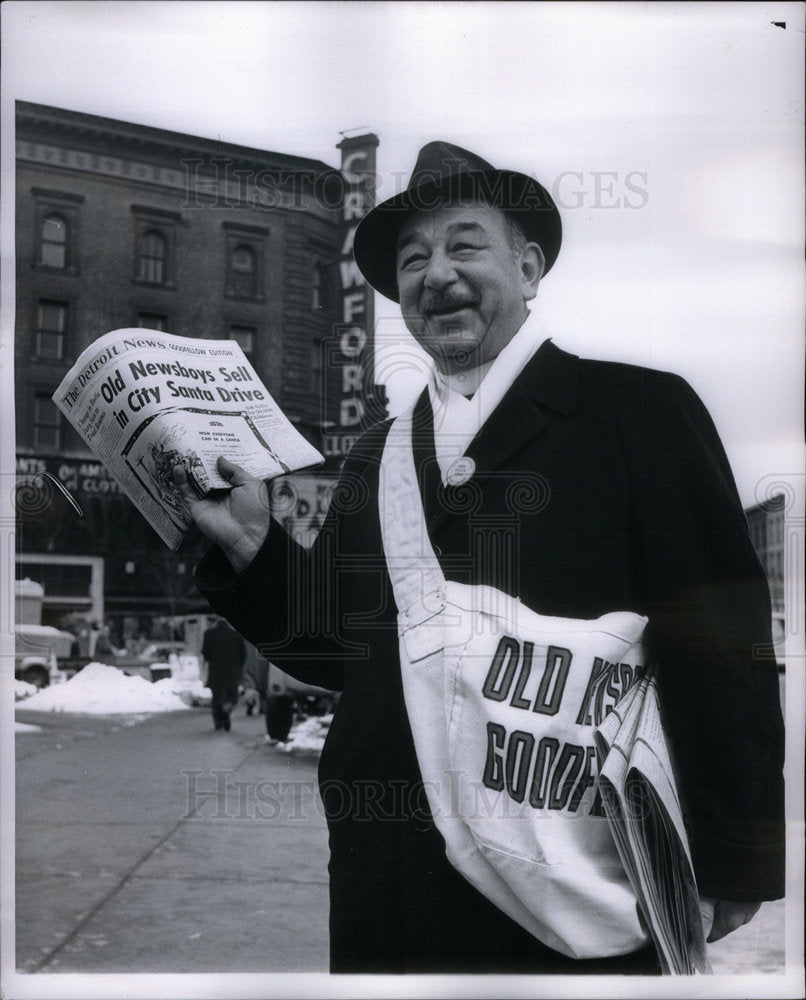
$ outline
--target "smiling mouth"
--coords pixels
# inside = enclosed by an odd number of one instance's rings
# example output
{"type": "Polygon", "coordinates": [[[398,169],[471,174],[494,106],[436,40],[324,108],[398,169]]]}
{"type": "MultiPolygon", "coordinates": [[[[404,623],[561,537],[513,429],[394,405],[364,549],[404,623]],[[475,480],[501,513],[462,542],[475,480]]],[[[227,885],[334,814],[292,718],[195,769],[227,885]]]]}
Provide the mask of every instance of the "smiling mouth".
{"type": "Polygon", "coordinates": [[[427,315],[431,318],[443,318],[453,316],[472,307],[472,303],[460,303],[428,310],[427,315]]]}

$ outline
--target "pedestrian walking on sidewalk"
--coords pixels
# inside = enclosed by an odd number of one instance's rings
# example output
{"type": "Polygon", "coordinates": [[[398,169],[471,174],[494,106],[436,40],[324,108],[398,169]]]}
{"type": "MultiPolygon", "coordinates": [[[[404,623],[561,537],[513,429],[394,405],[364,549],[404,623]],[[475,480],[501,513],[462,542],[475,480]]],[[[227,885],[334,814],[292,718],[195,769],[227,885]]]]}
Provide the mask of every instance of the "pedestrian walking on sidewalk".
{"type": "Polygon", "coordinates": [[[246,645],[242,637],[222,618],[218,618],[213,626],[205,632],[201,652],[207,668],[207,685],[212,693],[212,713],[215,729],[229,731],[231,727],[230,715],[238,699],[238,690],[242,679],[243,667],[246,656],[246,645]]]}

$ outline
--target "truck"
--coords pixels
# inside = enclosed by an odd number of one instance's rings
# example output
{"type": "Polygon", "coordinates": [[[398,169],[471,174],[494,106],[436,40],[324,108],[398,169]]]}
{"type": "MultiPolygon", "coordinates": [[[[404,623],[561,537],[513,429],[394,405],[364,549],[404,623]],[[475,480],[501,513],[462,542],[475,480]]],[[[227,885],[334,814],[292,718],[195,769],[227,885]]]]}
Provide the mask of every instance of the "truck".
{"type": "Polygon", "coordinates": [[[34,624],[16,624],[15,629],[15,677],[39,688],[62,682],[71,675],[60,667],[60,663],[69,657],[74,637],[70,632],[63,631],[51,626],[34,624]]]}

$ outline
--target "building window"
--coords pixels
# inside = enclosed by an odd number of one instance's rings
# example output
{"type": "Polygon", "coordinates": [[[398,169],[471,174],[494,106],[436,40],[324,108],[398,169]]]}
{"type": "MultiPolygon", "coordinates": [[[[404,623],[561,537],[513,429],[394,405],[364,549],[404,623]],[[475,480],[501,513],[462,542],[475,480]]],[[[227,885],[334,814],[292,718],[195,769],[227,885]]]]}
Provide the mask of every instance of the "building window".
{"type": "Polygon", "coordinates": [[[43,266],[63,270],[67,267],[68,235],[68,222],[63,216],[56,214],[49,214],[42,220],[39,263],[43,266]]]}
{"type": "Polygon", "coordinates": [[[36,245],[33,254],[33,268],[49,271],[58,271],[74,276],[78,271],[78,255],[77,251],[79,234],[80,208],[85,198],[80,195],[37,187],[33,187],[31,191],[34,199],[36,245]]]}
{"type": "Polygon", "coordinates": [[[254,326],[249,326],[230,324],[227,338],[236,342],[241,348],[245,355],[249,358],[253,355],[256,339],[257,330],[254,326]]]}
{"type": "Polygon", "coordinates": [[[269,230],[262,227],[224,221],[223,226],[225,234],[225,297],[247,301],[264,301],[265,245],[269,230]]]}
{"type": "Polygon", "coordinates": [[[67,329],[68,303],[46,300],[39,300],[38,307],[35,350],[37,358],[50,361],[61,361],[65,356],[65,342],[67,329]]]}
{"type": "Polygon", "coordinates": [[[138,283],[172,289],[174,285],[174,276],[176,256],[177,228],[182,225],[182,217],[180,213],[139,205],[132,205],[131,210],[134,217],[134,272],[133,280],[138,283]]]}
{"type": "Polygon", "coordinates": [[[312,309],[317,310],[325,310],[331,307],[330,280],[330,270],[328,266],[324,261],[319,260],[314,263],[312,278],[312,309]]]}
{"type": "Polygon", "coordinates": [[[162,285],[165,281],[166,267],[167,245],[166,239],[160,231],[155,229],[150,229],[143,233],[140,238],[138,248],[138,267],[137,276],[138,280],[146,283],[162,285]]]}
{"type": "Polygon", "coordinates": [[[58,449],[62,443],[62,415],[52,400],[49,392],[36,392],[34,399],[34,446],[38,447],[58,449]]]}
{"type": "Polygon", "coordinates": [[[253,299],[256,294],[256,253],[250,246],[240,245],[235,247],[230,256],[230,263],[228,277],[228,293],[235,297],[253,299]]]}
{"type": "Polygon", "coordinates": [[[168,315],[148,312],[139,312],[137,318],[137,327],[164,332],[168,332],[168,315]]]}

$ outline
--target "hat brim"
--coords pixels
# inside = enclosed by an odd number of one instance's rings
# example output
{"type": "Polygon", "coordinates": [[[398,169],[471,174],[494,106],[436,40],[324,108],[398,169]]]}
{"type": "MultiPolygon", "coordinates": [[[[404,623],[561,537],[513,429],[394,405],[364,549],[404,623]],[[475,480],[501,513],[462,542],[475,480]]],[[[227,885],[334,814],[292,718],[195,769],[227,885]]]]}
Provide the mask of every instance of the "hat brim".
{"type": "Polygon", "coordinates": [[[448,202],[473,204],[480,201],[498,208],[519,224],[527,240],[539,244],[545,258],[545,274],[551,269],[558,255],[562,239],[562,224],[556,205],[547,190],[534,179],[518,171],[494,170],[466,172],[421,183],[383,202],[371,210],[356,228],[353,249],[357,265],[368,282],[385,297],[398,302],[396,263],[398,236],[403,225],[414,213],[432,210],[448,202]]]}

